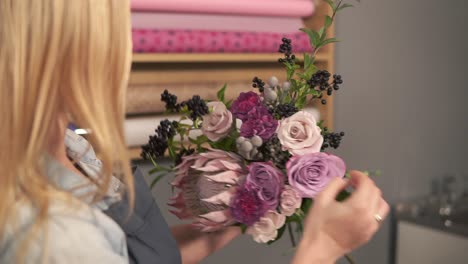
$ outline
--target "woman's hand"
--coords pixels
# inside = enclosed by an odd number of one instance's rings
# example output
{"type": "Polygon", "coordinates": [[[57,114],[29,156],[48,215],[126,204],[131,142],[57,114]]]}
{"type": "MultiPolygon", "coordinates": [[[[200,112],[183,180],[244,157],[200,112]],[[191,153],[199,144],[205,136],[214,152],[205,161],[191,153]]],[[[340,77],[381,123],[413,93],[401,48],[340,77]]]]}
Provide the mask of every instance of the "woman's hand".
{"type": "Polygon", "coordinates": [[[190,225],[179,225],[171,228],[171,231],[177,242],[180,250],[183,264],[195,264],[201,262],[203,259],[219,250],[228,244],[242,233],[240,228],[233,226],[216,232],[208,233],[201,232],[190,225]]]}
{"type": "Polygon", "coordinates": [[[379,221],[385,218],[389,211],[389,206],[382,197],[380,190],[369,177],[362,173],[357,171],[351,171],[351,180],[346,180],[338,178],[334,179],[321,194],[314,199],[314,203],[309,214],[306,219],[303,239],[300,244],[296,255],[292,264],[313,263],[333,263],[340,257],[358,247],[368,242],[379,228],[379,221]],[[355,190],[349,198],[342,202],[337,202],[335,199],[340,192],[349,185],[353,186],[355,190]]]}

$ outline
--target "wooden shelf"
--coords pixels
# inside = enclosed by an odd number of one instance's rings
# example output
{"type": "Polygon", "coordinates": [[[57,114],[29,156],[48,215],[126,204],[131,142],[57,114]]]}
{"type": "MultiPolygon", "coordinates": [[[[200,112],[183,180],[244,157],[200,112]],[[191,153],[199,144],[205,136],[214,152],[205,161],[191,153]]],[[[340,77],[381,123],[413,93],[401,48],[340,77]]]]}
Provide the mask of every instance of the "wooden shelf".
{"type": "Polygon", "coordinates": [[[140,153],[141,155],[141,151],[142,151],[140,147],[130,147],[128,150],[128,155],[130,159],[135,160],[140,160],[141,158],[140,153]]]}
{"type": "MultiPolygon", "coordinates": [[[[196,53],[173,53],[175,54],[167,53],[133,53],[133,63],[204,63],[208,62],[215,63],[225,62],[242,63],[250,63],[248,62],[256,63],[275,62],[282,56],[278,53],[257,54],[255,53],[216,53],[212,54],[196,53]]],[[[317,61],[324,61],[330,59],[327,54],[320,53],[316,57],[317,61]]],[[[298,59],[302,59],[302,56],[298,56],[298,59]]]]}
{"type": "MultiPolygon", "coordinates": [[[[130,80],[131,85],[158,85],[160,86],[176,84],[207,83],[235,83],[246,82],[246,89],[248,89],[252,76],[276,76],[280,79],[284,77],[285,72],[282,66],[277,62],[281,55],[280,53],[133,53],[133,68],[130,80]]],[[[335,50],[333,43],[320,50],[316,57],[317,66],[321,69],[325,69],[333,73],[335,68],[334,59],[335,50]]],[[[330,8],[324,3],[317,5],[315,14],[311,17],[303,19],[305,27],[317,30],[322,27],[325,16],[331,14],[330,8]]],[[[321,113],[326,125],[333,130],[333,97],[327,98],[327,104],[317,106],[321,113]]],[[[137,147],[129,147],[129,156],[136,160],[140,159],[141,148],[137,147]]],[[[333,24],[328,30],[327,37],[335,37],[335,32],[333,24]]],[[[302,54],[297,53],[298,59],[302,60],[302,54]]]]}

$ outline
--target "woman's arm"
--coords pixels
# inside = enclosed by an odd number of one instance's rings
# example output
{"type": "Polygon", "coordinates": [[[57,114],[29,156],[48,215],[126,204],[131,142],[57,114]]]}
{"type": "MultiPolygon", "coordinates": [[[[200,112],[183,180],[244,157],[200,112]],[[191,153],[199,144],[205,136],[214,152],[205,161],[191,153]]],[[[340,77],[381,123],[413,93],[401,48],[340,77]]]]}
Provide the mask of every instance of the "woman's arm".
{"type": "Polygon", "coordinates": [[[344,255],[368,242],[379,228],[380,221],[386,217],[389,211],[389,206],[382,197],[381,191],[376,187],[374,183],[369,177],[358,171],[352,171],[350,180],[348,181],[338,178],[332,181],[322,193],[314,199],[314,204],[305,221],[305,229],[303,238],[291,264],[331,264],[344,255]],[[341,190],[351,185],[355,190],[349,198],[342,202],[337,202],[335,198],[341,190]]]}
{"type": "Polygon", "coordinates": [[[220,231],[209,233],[204,233],[196,229],[189,225],[179,225],[171,228],[171,231],[177,242],[181,253],[183,264],[194,264],[199,262],[208,256],[219,250],[241,234],[241,229],[238,227],[229,227],[220,231]]]}

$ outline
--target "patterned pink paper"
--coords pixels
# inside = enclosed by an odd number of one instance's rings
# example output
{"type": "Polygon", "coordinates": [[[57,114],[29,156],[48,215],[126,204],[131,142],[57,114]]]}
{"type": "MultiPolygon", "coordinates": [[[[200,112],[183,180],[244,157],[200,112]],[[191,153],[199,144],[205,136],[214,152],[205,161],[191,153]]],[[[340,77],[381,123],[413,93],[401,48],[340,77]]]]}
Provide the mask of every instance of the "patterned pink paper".
{"type": "Polygon", "coordinates": [[[293,51],[297,53],[312,51],[308,37],[304,32],[287,33],[289,34],[258,32],[231,32],[194,30],[165,30],[157,29],[153,30],[137,29],[133,29],[133,50],[137,53],[234,53],[273,53],[277,52],[282,38],[285,37],[292,40],[293,47],[293,51]]]}

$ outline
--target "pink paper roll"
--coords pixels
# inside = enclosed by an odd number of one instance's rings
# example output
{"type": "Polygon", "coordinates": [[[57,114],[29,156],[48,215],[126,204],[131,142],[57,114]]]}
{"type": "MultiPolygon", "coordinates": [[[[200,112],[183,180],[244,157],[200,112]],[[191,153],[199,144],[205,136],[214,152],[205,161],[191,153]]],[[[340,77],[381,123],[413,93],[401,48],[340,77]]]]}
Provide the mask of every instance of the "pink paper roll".
{"type": "Polygon", "coordinates": [[[296,31],[303,26],[303,20],[299,17],[278,17],[256,16],[227,15],[205,14],[188,14],[174,13],[152,12],[132,12],[132,27],[136,29],[166,29],[164,28],[179,29],[206,30],[221,31],[233,31],[256,32],[268,32],[287,33],[296,31]]]}
{"type": "Polygon", "coordinates": [[[192,13],[230,14],[250,15],[261,16],[283,16],[304,17],[312,15],[314,9],[314,5],[312,1],[295,1],[285,0],[281,1],[251,0],[172,0],[132,0],[131,5],[133,11],[158,11],[169,12],[192,13]]]}
{"type": "Polygon", "coordinates": [[[312,51],[308,37],[305,33],[301,32],[284,34],[277,33],[239,32],[205,31],[201,30],[141,30],[133,29],[133,50],[137,53],[218,53],[226,52],[227,53],[277,53],[283,37],[291,39],[293,46],[293,52],[308,52],[312,51]]]}

